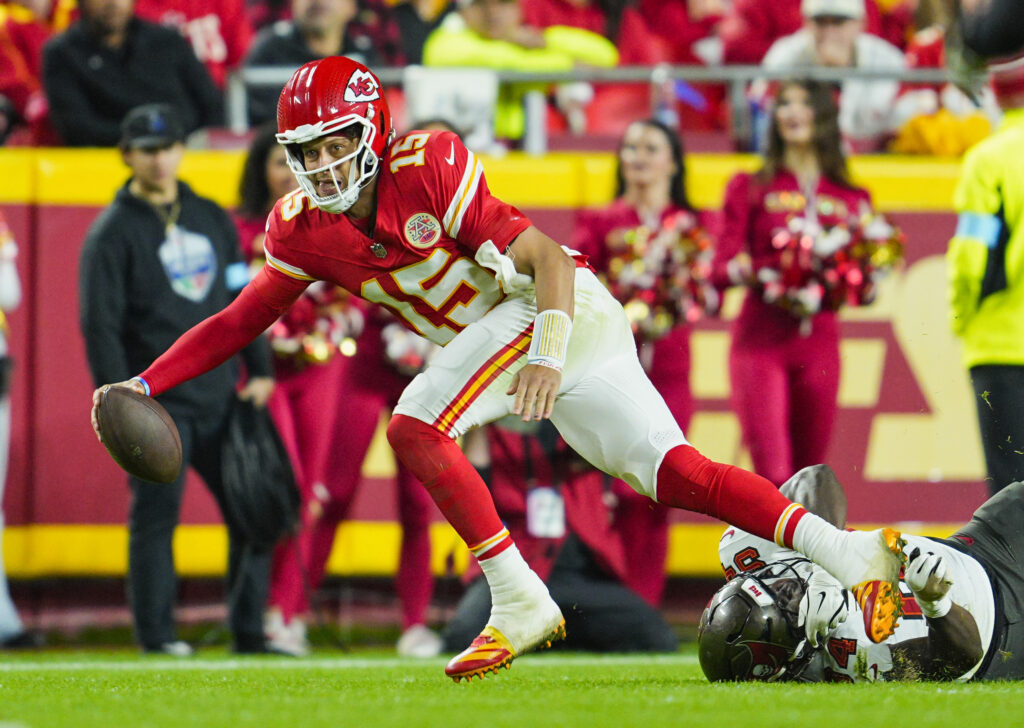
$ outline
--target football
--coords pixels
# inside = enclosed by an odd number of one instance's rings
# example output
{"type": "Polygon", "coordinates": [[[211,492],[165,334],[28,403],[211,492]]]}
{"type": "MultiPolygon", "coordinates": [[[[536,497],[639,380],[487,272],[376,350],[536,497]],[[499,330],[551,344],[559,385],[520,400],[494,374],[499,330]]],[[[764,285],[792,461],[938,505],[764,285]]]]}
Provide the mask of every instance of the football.
{"type": "Polygon", "coordinates": [[[97,415],[101,440],[112,458],[126,471],[133,476],[156,483],[172,483],[177,479],[182,463],[182,450],[179,432],[173,420],[164,407],[150,397],[137,393],[129,388],[112,386],[102,393],[97,415]]]}

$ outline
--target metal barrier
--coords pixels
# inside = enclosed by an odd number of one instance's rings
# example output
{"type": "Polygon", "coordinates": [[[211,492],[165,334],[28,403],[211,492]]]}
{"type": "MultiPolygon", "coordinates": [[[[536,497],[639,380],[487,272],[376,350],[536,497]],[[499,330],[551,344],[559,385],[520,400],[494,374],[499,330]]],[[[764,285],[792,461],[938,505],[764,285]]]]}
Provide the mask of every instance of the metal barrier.
{"type": "MultiPolygon", "coordinates": [[[[675,66],[662,64],[654,66],[624,66],[607,69],[582,69],[565,72],[538,73],[503,70],[496,72],[502,83],[562,83],[583,81],[598,84],[648,84],[653,89],[667,81],[678,80],[697,83],[721,83],[727,85],[731,112],[731,132],[735,138],[750,139],[750,115],[746,95],[747,84],[755,80],[782,80],[796,77],[838,83],[847,80],[894,80],[910,83],[943,83],[950,80],[945,69],[848,69],[806,66],[780,69],[766,69],[759,66],[675,66]]],[[[288,67],[252,67],[239,69],[229,77],[226,93],[227,120],[232,132],[243,133],[248,129],[247,88],[251,86],[268,86],[283,87],[295,69],[288,67]]],[[[528,94],[525,102],[526,132],[522,141],[523,148],[533,153],[542,153],[547,149],[546,126],[536,115],[544,113],[544,106],[528,94]]],[[[404,67],[384,67],[374,71],[385,86],[401,86],[404,67]]]]}

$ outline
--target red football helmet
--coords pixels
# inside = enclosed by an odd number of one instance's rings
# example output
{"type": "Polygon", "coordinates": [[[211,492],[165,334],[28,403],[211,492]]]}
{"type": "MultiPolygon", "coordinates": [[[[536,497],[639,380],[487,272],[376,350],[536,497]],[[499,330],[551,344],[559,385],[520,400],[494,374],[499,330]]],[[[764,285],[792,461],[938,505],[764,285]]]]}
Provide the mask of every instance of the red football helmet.
{"type": "Polygon", "coordinates": [[[287,150],[288,162],[300,185],[314,204],[328,212],[339,213],[346,211],[355,203],[362,187],[369,183],[377,172],[380,159],[394,135],[391,116],[378,78],[364,65],[346,57],[334,56],[310,62],[298,69],[284,87],[279,98],[277,139],[287,150]],[[359,124],[358,135],[360,142],[352,153],[321,168],[306,170],[301,150],[301,144],[339,132],[342,128],[359,124]],[[337,192],[325,197],[318,194],[312,177],[325,171],[330,171],[337,192]],[[339,165],[351,159],[347,180],[341,181],[339,165]]]}

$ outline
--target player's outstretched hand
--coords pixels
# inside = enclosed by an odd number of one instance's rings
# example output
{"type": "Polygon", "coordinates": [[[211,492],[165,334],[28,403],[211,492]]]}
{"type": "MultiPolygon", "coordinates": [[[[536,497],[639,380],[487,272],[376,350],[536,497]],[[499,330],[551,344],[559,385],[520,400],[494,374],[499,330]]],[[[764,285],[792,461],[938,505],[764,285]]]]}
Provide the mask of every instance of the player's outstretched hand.
{"type": "Polygon", "coordinates": [[[132,379],[112,384],[103,385],[95,390],[92,397],[91,420],[91,425],[99,441],[102,442],[99,425],[98,416],[98,412],[103,392],[112,387],[117,386],[129,388],[141,395],[146,395],[146,389],[142,382],[137,378],[132,379]]]}
{"type": "Polygon", "coordinates": [[[930,616],[929,611],[941,610],[940,604],[946,599],[953,582],[952,573],[942,556],[931,552],[923,552],[916,548],[909,556],[909,561],[905,571],[905,582],[911,590],[926,616],[930,616]]]}
{"type": "Polygon", "coordinates": [[[824,642],[832,631],[845,621],[848,615],[848,592],[837,580],[824,570],[815,568],[808,581],[808,586],[799,604],[797,625],[804,628],[806,638],[813,648],[824,642]]]}
{"type": "Polygon", "coordinates": [[[561,372],[551,367],[535,364],[527,364],[515,374],[506,394],[516,396],[512,412],[521,416],[523,421],[538,420],[550,418],[561,383],[561,372]]]}

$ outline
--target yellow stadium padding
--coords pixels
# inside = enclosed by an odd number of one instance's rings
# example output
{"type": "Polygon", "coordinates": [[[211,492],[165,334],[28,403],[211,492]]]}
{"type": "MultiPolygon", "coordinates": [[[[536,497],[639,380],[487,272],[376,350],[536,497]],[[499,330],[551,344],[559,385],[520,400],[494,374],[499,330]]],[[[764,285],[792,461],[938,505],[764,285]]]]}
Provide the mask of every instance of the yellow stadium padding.
{"type": "MultiPolygon", "coordinates": [[[[127,528],[122,525],[35,524],[5,528],[3,542],[3,554],[10,578],[17,579],[70,576],[124,576],[127,568],[127,528]]],[[[327,568],[329,574],[341,576],[392,576],[396,573],[401,542],[401,528],[397,522],[371,521],[349,521],[340,525],[327,568]]],[[[724,527],[719,524],[671,524],[666,569],[671,576],[690,577],[716,577],[722,574],[717,559],[717,546],[724,527]]],[[[182,525],[177,528],[174,539],[174,557],[179,575],[187,577],[217,577],[226,573],[227,533],[222,525],[182,525]]],[[[451,527],[442,522],[431,525],[431,562],[434,575],[462,574],[469,561],[469,552],[451,527]]],[[[961,524],[916,523],[890,524],[917,535],[947,537],[961,524]]],[[[857,528],[873,529],[880,526],[862,523],[857,528]]]]}
{"type": "MultiPolygon", "coordinates": [[[[117,149],[45,149],[0,149],[0,203],[97,206],[107,205],[128,176],[117,149]]],[[[532,208],[574,208],[607,204],[613,194],[615,162],[613,153],[558,152],[536,157],[514,152],[500,158],[484,158],[489,187],[500,197],[517,206],[532,208]]],[[[863,156],[850,160],[854,180],[870,189],[877,207],[884,211],[946,211],[951,209],[952,194],[960,164],[955,160],[906,156],[863,156]]],[[[208,197],[229,208],[237,204],[239,179],[244,161],[244,151],[188,151],[182,169],[182,177],[200,194],[208,197]]],[[[701,209],[720,208],[724,187],[735,172],[756,169],[759,158],[748,155],[712,154],[690,154],[687,158],[689,193],[694,204],[701,209]]]]}

